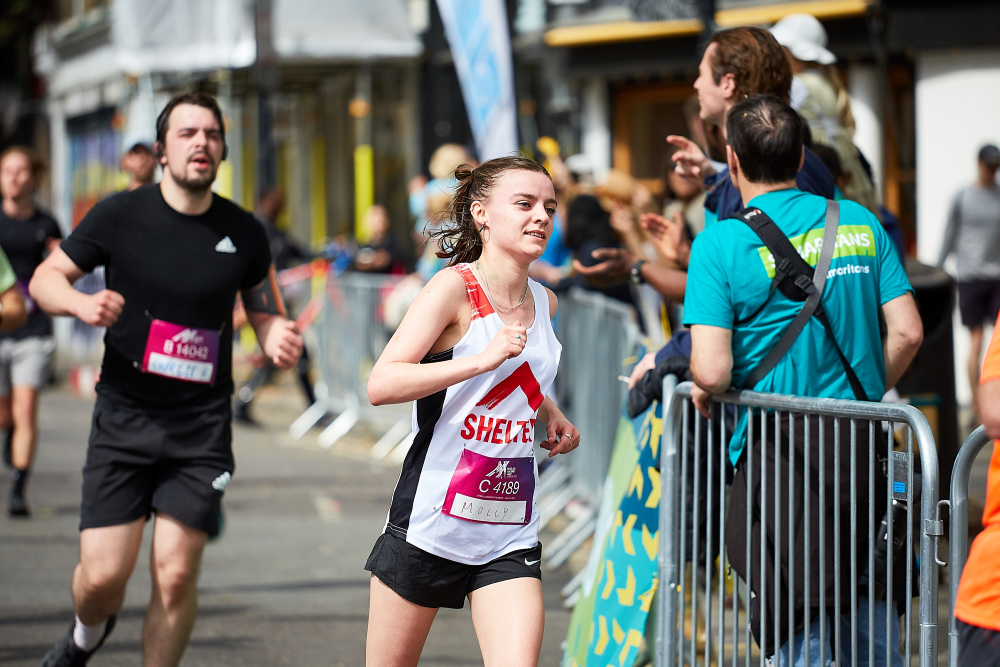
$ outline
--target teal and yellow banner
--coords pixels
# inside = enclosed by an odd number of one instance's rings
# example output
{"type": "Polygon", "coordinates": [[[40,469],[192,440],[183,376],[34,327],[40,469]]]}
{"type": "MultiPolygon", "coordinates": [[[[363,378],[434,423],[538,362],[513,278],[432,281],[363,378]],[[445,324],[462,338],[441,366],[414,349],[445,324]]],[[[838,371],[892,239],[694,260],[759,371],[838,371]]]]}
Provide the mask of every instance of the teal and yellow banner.
{"type": "Polygon", "coordinates": [[[657,587],[658,521],[660,496],[659,453],[663,423],[661,404],[655,403],[635,420],[621,417],[610,469],[602,498],[594,549],[570,623],[563,662],[564,667],[605,666],[633,666],[638,654],[657,587]]]}

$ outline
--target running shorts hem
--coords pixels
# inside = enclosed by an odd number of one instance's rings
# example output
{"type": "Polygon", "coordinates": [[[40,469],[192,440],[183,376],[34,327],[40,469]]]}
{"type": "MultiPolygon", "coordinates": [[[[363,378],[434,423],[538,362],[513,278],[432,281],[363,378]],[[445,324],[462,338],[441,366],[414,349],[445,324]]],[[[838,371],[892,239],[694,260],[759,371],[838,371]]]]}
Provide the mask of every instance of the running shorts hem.
{"type": "Polygon", "coordinates": [[[532,548],[512,551],[482,565],[466,565],[429,553],[388,532],[379,536],[364,568],[404,599],[421,607],[462,609],[469,593],[489,585],[517,578],[541,578],[541,543],[532,548]]]}

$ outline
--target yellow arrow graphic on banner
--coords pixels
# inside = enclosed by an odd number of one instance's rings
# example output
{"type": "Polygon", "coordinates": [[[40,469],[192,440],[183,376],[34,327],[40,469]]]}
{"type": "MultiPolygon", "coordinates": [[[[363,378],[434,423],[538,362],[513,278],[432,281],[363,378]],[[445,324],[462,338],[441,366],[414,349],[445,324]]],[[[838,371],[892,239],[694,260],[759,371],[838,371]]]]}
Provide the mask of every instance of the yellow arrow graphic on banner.
{"type": "Polygon", "coordinates": [[[628,566],[627,573],[626,586],[623,588],[617,589],[617,593],[620,604],[625,607],[631,607],[634,603],[635,599],[636,581],[632,567],[628,566]]]}
{"type": "Polygon", "coordinates": [[[628,517],[622,530],[622,546],[624,551],[630,556],[634,556],[636,552],[632,536],[635,524],[637,520],[637,516],[633,514],[628,517]]]}
{"type": "Polygon", "coordinates": [[[655,594],[658,588],[658,579],[654,577],[651,588],[645,593],[639,596],[641,603],[640,607],[643,612],[649,612],[655,594]]]}
{"type": "Polygon", "coordinates": [[[617,619],[612,619],[612,633],[613,637],[617,644],[621,644],[625,638],[625,632],[619,624],[617,619]]]}
{"type": "Polygon", "coordinates": [[[611,560],[607,560],[605,565],[606,577],[606,584],[601,595],[602,599],[608,599],[613,589],[614,589],[615,579],[613,564],[611,560]]]}
{"type": "Polygon", "coordinates": [[[648,508],[654,508],[658,506],[660,502],[661,494],[660,473],[653,467],[648,467],[647,471],[650,481],[650,493],[644,505],[648,508]]]}
{"type": "Polygon", "coordinates": [[[635,648],[638,650],[643,637],[642,633],[635,629],[631,629],[628,633],[627,641],[625,642],[619,655],[619,665],[624,666],[625,664],[631,648],[635,648]]]}
{"type": "Polygon", "coordinates": [[[604,652],[610,639],[607,628],[607,622],[605,616],[599,616],[598,623],[598,631],[599,629],[598,639],[594,651],[596,655],[602,655],[604,652]]]}
{"type": "Polygon", "coordinates": [[[641,499],[644,484],[644,480],[641,469],[638,465],[634,470],[631,477],[628,489],[627,496],[632,494],[633,490],[637,490],[637,494],[641,499]]]}
{"type": "Polygon", "coordinates": [[[658,533],[651,533],[644,524],[642,527],[642,544],[650,560],[655,560],[658,553],[658,533]]]}
{"type": "Polygon", "coordinates": [[[650,431],[649,442],[653,458],[656,459],[658,455],[659,446],[661,442],[663,430],[663,419],[655,417],[651,421],[651,429],[650,431]]]}

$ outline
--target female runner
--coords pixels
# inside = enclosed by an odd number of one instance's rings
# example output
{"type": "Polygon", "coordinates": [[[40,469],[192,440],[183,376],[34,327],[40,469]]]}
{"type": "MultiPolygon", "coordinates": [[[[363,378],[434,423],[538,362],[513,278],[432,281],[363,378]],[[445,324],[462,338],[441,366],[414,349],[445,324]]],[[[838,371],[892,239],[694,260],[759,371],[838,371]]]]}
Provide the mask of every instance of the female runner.
{"type": "Polygon", "coordinates": [[[461,608],[468,598],[485,666],[530,666],[538,663],[544,622],[538,537],[537,474],[533,453],[535,418],[545,423],[546,438],[541,444],[551,457],[577,448],[580,434],[549,398],[561,351],[549,321],[558,308],[555,295],[528,277],[528,265],[543,253],[552,229],[556,201],[552,181],[543,167],[524,157],[505,157],[488,161],[474,169],[465,164],[455,171],[458,182],[450,212],[453,223],[435,233],[449,267],[437,273],[419,293],[370,374],[368,392],[372,405],[416,401],[413,420],[414,438],[395,489],[384,533],[379,537],[364,568],[372,572],[366,656],[369,667],[416,665],[432,622],[439,607],[461,608]]]}

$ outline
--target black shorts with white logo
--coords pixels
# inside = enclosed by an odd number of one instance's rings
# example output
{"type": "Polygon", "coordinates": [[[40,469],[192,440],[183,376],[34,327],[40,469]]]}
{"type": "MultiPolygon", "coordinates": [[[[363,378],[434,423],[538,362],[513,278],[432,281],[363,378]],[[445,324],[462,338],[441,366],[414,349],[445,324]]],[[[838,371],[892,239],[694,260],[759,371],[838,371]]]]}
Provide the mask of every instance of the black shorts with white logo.
{"type": "Polygon", "coordinates": [[[221,499],[235,468],[231,444],[231,409],[227,401],[196,412],[159,411],[125,405],[111,397],[99,395],[95,405],[86,463],[84,467],[80,529],[120,525],[161,512],[212,536],[218,535],[221,499]]]}
{"type": "Polygon", "coordinates": [[[405,599],[422,607],[462,609],[468,594],[482,587],[508,580],[527,577],[541,579],[541,543],[532,548],[513,551],[483,565],[467,565],[428,553],[389,533],[384,533],[378,538],[364,568],[405,599]]]}

